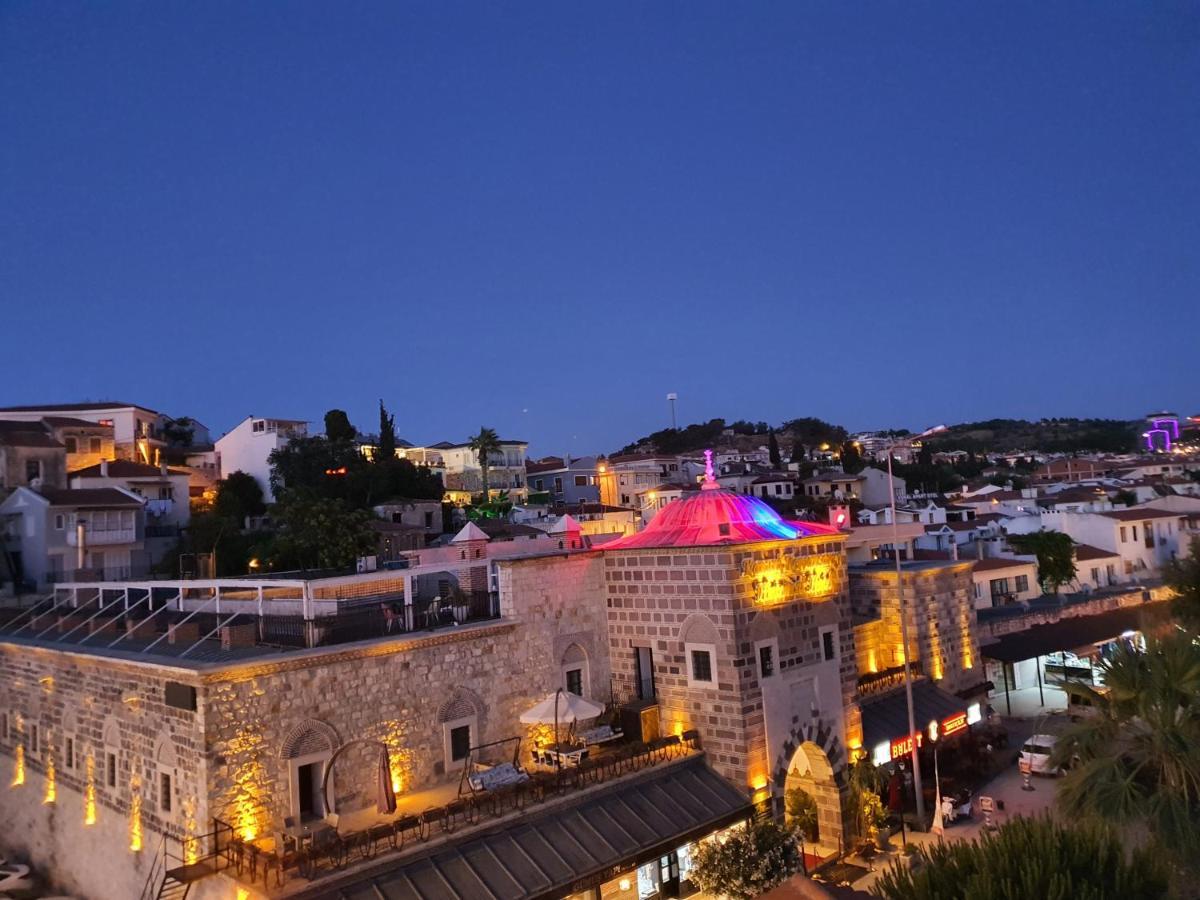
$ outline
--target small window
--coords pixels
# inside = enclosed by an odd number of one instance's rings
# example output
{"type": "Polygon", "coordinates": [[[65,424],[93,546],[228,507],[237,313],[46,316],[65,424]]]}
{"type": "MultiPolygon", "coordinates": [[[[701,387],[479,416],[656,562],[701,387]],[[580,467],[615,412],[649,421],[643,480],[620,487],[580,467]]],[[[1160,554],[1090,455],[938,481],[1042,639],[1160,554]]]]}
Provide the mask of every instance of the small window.
{"type": "Polygon", "coordinates": [[[31,723],[29,729],[29,749],[32,755],[37,756],[40,752],[40,743],[39,726],[35,723],[31,723]]]}
{"type": "Polygon", "coordinates": [[[171,776],[163,771],[160,775],[160,809],[164,812],[171,812],[171,787],[172,789],[171,776]]]}
{"type": "Polygon", "coordinates": [[[1123,543],[1127,542],[1127,531],[1126,527],[1122,526],[1119,528],[1120,536],[1120,541],[1123,543]]]}
{"type": "Polygon", "coordinates": [[[56,514],[54,520],[54,529],[60,531],[64,529],[65,520],[64,515],[60,514],[56,514]]]}
{"type": "Polygon", "coordinates": [[[561,477],[554,477],[554,492],[557,494],[561,494],[563,491],[563,481],[561,477]]]}
{"type": "Polygon", "coordinates": [[[0,733],[5,741],[8,741],[10,737],[9,726],[9,718],[7,713],[0,714],[0,733]]]}
{"type": "Polygon", "coordinates": [[[41,477],[41,460],[27,460],[25,466],[26,482],[31,484],[32,482],[41,477]]]}
{"type": "Polygon", "coordinates": [[[1029,587],[1028,575],[1019,575],[1015,577],[1015,588],[1016,592],[1021,593],[1027,591],[1029,587]]]}
{"type": "Polygon", "coordinates": [[[102,452],[102,443],[100,438],[96,437],[92,437],[89,441],[89,452],[93,454],[98,454],[102,452]]]}
{"type": "Polygon", "coordinates": [[[693,681],[702,682],[712,682],[712,660],[710,651],[704,650],[692,650],[690,654],[691,668],[691,677],[693,681]]]}
{"type": "Polygon", "coordinates": [[[73,737],[66,737],[64,744],[63,764],[66,769],[72,770],[76,767],[75,758],[75,745],[73,737]]]}
{"type": "Polygon", "coordinates": [[[434,524],[434,512],[424,512],[424,527],[427,529],[433,528],[434,524]]]}
{"type": "Polygon", "coordinates": [[[567,670],[565,679],[566,685],[566,690],[570,693],[581,696],[583,695],[583,675],[581,667],[567,670]]]}
{"type": "Polygon", "coordinates": [[[544,490],[544,480],[540,478],[534,480],[534,486],[536,491],[540,492],[544,490]]]}
{"type": "Polygon", "coordinates": [[[69,454],[76,454],[78,451],[78,443],[76,437],[66,437],[64,440],[65,451],[69,454]]]}
{"type": "Polygon", "coordinates": [[[831,661],[835,659],[836,655],[835,630],[832,627],[821,631],[822,653],[824,661],[831,661]]]}
{"type": "Polygon", "coordinates": [[[760,676],[765,678],[774,675],[774,670],[773,647],[768,645],[759,647],[759,662],[760,676]]]}
{"type": "Polygon", "coordinates": [[[588,485],[588,476],[584,475],[578,475],[574,476],[574,486],[580,487],[584,487],[588,485]]]}
{"type": "Polygon", "coordinates": [[[117,757],[115,753],[111,752],[107,752],[105,757],[106,763],[105,768],[106,776],[106,783],[109,788],[116,788],[117,784],[117,757]]]}
{"type": "Polygon", "coordinates": [[[456,761],[465,759],[469,752],[471,742],[469,725],[462,725],[451,729],[450,734],[450,738],[451,760],[456,761]]]}

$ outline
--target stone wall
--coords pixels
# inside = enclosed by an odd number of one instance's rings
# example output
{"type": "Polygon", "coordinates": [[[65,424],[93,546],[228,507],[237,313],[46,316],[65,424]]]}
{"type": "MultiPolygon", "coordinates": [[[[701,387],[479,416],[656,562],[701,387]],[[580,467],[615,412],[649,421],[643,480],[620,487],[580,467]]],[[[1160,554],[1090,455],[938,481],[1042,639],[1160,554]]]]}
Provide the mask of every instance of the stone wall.
{"type": "MultiPolygon", "coordinates": [[[[839,541],[765,542],[753,546],[631,550],[604,554],[613,674],[623,700],[636,696],[636,648],[649,647],[653,654],[655,685],[663,728],[669,732],[698,728],[713,767],[736,784],[759,787],[768,783],[778,748],[768,747],[768,731],[755,642],[762,635],[778,641],[777,673],[785,678],[823,664],[820,630],[824,625],[838,625],[837,697],[849,710],[845,720],[858,728],[854,696],[856,669],[852,631],[844,589],[844,555],[839,541]],[[715,645],[715,682],[710,688],[689,684],[685,644],[693,641],[715,645]],[[796,576],[808,565],[821,567],[829,588],[810,598],[796,576]]],[[[781,736],[811,710],[779,710],[784,720],[776,730],[781,736]]]]}
{"type": "MultiPolygon", "coordinates": [[[[916,568],[905,568],[903,575],[904,600],[908,619],[909,657],[920,662],[925,675],[938,682],[946,690],[953,692],[979,684],[984,678],[980,661],[978,627],[972,596],[971,564],[967,563],[921,564],[916,568]]],[[[853,607],[862,615],[873,614],[879,618],[859,624],[855,630],[858,647],[860,675],[901,666],[905,658],[895,571],[881,568],[857,568],[851,570],[851,598],[853,607]]]]}
{"type": "MultiPolygon", "coordinates": [[[[459,769],[446,770],[443,721],[468,710],[478,718],[471,738],[478,744],[526,734],[518,715],[547,693],[562,685],[561,657],[575,643],[587,653],[590,695],[606,701],[609,673],[604,652],[604,612],[598,555],[583,554],[519,560],[501,564],[501,621],[293,655],[279,661],[227,669],[206,679],[205,702],[208,711],[205,741],[212,778],[210,789],[214,813],[246,833],[265,834],[279,827],[292,806],[289,764],[283,755],[289,740],[312,728],[334,745],[360,738],[381,739],[391,751],[394,780],[399,781],[402,794],[459,778],[459,769]]],[[[360,748],[338,760],[333,777],[336,811],[343,813],[374,804],[376,775],[369,748],[360,748]]]]}
{"type": "Polygon", "coordinates": [[[165,683],[188,680],[189,673],[154,666],[0,643],[0,712],[7,716],[9,735],[0,734],[5,821],[0,840],[9,850],[28,855],[39,870],[53,873],[70,893],[99,900],[124,900],[138,895],[163,831],[175,838],[174,850],[182,853],[182,842],[208,829],[201,714],[165,705],[165,683]],[[160,773],[171,775],[171,811],[163,810],[160,773]],[[117,754],[116,787],[106,784],[106,753],[117,754]],[[19,746],[23,747],[24,783],[10,787],[17,764],[19,746]],[[67,739],[73,740],[75,761],[67,759],[67,739]],[[39,749],[33,752],[33,727],[37,725],[39,749]],[[133,850],[138,823],[141,849],[133,850]],[[53,781],[53,801],[47,802],[53,781]]]}

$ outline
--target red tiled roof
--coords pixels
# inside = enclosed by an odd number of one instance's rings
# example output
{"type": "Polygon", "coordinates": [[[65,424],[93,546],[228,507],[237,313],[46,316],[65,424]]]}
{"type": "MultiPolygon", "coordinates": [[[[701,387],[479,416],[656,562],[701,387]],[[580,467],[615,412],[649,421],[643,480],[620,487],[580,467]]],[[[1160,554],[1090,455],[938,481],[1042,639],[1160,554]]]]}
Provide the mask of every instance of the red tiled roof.
{"type": "Polygon", "coordinates": [[[1029,560],[1024,560],[1009,558],[996,557],[977,560],[974,567],[974,571],[989,571],[1021,567],[1036,566],[1036,562],[1029,560]]]}
{"type": "Polygon", "coordinates": [[[1075,548],[1075,557],[1078,562],[1100,559],[1113,558],[1119,557],[1118,553],[1086,544],[1078,544],[1075,548]]]}
{"type": "MultiPolygon", "coordinates": [[[[107,464],[107,477],[116,478],[161,477],[162,473],[161,467],[128,460],[109,460],[107,464]]],[[[100,463],[70,473],[70,477],[96,478],[103,477],[100,463]]],[[[170,476],[178,476],[189,475],[187,471],[182,470],[168,469],[166,473],[170,476]]]]}
{"type": "Polygon", "coordinates": [[[1129,509],[1106,511],[1097,514],[1120,521],[1141,521],[1146,519],[1167,518],[1178,518],[1181,513],[1148,508],[1133,508],[1129,509]]]}

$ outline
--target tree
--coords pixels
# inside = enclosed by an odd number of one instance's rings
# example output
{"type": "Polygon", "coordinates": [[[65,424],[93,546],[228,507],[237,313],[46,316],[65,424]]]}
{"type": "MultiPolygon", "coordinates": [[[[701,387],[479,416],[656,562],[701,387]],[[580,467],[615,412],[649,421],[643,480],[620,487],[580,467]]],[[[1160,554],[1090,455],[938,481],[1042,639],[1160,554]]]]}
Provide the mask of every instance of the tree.
{"type": "Polygon", "coordinates": [[[494,429],[487,427],[481,427],[480,432],[469,439],[468,446],[477,454],[481,470],[482,490],[484,502],[489,500],[489,483],[488,479],[490,459],[491,454],[499,452],[501,448],[500,440],[494,429]]]}
{"type": "Polygon", "coordinates": [[[1135,506],[1138,502],[1136,493],[1127,489],[1123,489],[1116,492],[1111,498],[1112,504],[1130,507],[1135,506]]]}
{"type": "Polygon", "coordinates": [[[751,822],[731,835],[725,843],[710,841],[702,843],[697,851],[691,880],[701,891],[738,900],[749,900],[771,889],[789,878],[800,869],[801,860],[793,833],[773,822],[751,822]]]}
{"type": "Polygon", "coordinates": [[[1044,591],[1057,594],[1060,587],[1073,581],[1076,575],[1076,569],[1074,561],[1074,543],[1068,535],[1054,531],[1040,531],[1022,535],[1009,535],[1009,544],[1019,553],[1036,555],[1038,565],[1039,581],[1044,591]]]}
{"type": "Polygon", "coordinates": [[[1065,827],[1047,818],[1013,818],[997,831],[970,842],[940,842],[919,847],[912,868],[894,862],[876,881],[873,892],[888,900],[1057,900],[1116,900],[1163,897],[1168,887],[1168,874],[1159,860],[1148,849],[1129,850],[1113,831],[1100,827],[1065,827]]]}
{"type": "Polygon", "coordinates": [[[236,523],[237,528],[243,527],[246,517],[262,515],[265,510],[264,494],[260,485],[254,477],[239,470],[233,472],[219,483],[213,509],[214,514],[219,517],[236,523]]]}
{"type": "Polygon", "coordinates": [[[375,454],[376,460],[388,460],[396,457],[397,439],[394,424],[394,415],[389,415],[381,399],[379,403],[379,437],[375,454]]]}
{"type": "Polygon", "coordinates": [[[863,470],[866,466],[861,457],[858,445],[852,441],[846,441],[841,446],[840,452],[842,468],[845,473],[851,475],[857,474],[863,470]]]}
{"type": "Polygon", "coordinates": [[[162,428],[163,436],[172,447],[186,448],[192,445],[194,434],[194,420],[186,416],[174,418],[168,418],[162,428]]]}
{"type": "Polygon", "coordinates": [[[803,835],[806,840],[814,842],[818,839],[819,813],[815,798],[801,787],[795,787],[785,791],[785,807],[787,824],[793,829],[803,835]]]}
{"type": "Polygon", "coordinates": [[[768,448],[770,465],[776,469],[782,469],[783,465],[782,458],[777,438],[773,429],[769,433],[768,448]]]}
{"type": "Polygon", "coordinates": [[[1172,611],[1176,618],[1194,633],[1200,632],[1200,539],[1192,539],[1190,553],[1182,559],[1172,560],[1165,569],[1165,581],[1175,594],[1172,600],[1172,611]]]}
{"type": "Polygon", "coordinates": [[[1091,704],[1090,713],[1060,736],[1051,761],[1067,770],[1059,786],[1058,801],[1063,812],[1072,818],[1103,821],[1149,834],[1153,842],[1193,884],[1200,875],[1200,648],[1195,635],[1176,628],[1161,638],[1147,636],[1144,651],[1123,643],[1101,666],[1104,690],[1078,682],[1066,682],[1067,691],[1091,704]]]}
{"type": "Polygon", "coordinates": [[[349,420],[346,412],[340,409],[331,409],[324,414],[325,437],[332,442],[353,442],[357,434],[356,430],[349,420]]]}
{"type": "Polygon", "coordinates": [[[342,500],[317,497],[289,490],[276,506],[274,516],[279,524],[279,531],[270,549],[272,568],[340,568],[353,565],[358,558],[371,553],[377,546],[376,532],[371,527],[372,516],[362,510],[352,509],[342,500]]]}

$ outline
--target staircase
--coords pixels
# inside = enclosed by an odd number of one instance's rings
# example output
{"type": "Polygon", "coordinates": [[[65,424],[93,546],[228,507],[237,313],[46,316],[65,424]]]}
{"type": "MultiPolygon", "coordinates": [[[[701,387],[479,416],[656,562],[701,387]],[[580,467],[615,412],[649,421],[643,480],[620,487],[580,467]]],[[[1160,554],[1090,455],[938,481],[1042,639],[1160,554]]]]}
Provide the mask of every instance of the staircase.
{"type": "Polygon", "coordinates": [[[185,900],[190,890],[190,882],[180,881],[169,872],[164,875],[155,900],[185,900]]]}

